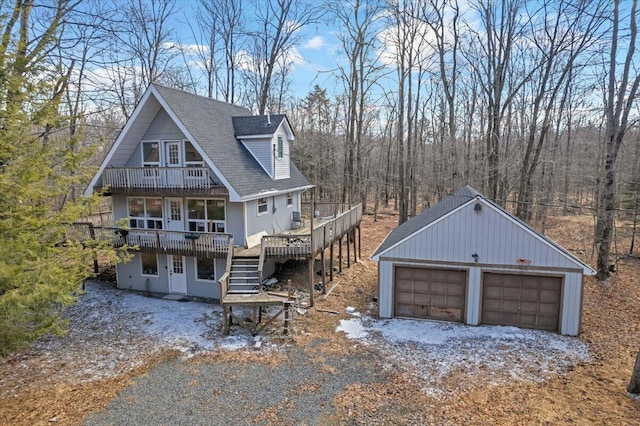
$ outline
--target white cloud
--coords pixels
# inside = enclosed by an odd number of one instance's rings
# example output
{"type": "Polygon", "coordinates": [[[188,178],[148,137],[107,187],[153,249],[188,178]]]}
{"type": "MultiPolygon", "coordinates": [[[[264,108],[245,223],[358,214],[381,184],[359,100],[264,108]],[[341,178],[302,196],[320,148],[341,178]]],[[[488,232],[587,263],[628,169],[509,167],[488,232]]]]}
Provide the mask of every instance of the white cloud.
{"type": "Polygon", "coordinates": [[[323,37],[319,36],[315,36],[306,42],[303,46],[303,48],[308,49],[312,49],[316,50],[321,48],[325,46],[325,41],[323,37]]]}

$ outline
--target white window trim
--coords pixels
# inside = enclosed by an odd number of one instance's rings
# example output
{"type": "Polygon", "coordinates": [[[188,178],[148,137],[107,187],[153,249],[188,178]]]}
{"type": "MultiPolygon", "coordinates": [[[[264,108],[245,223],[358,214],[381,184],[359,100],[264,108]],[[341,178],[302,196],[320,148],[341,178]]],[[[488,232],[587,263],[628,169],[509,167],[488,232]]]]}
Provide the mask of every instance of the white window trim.
{"type": "Polygon", "coordinates": [[[186,156],[187,152],[186,151],[186,144],[189,143],[193,146],[195,151],[202,157],[202,156],[195,146],[192,141],[188,139],[184,139],[183,141],[182,139],[183,161],[184,167],[204,167],[204,159],[203,157],[201,161],[187,161],[186,156]]]}
{"type": "Polygon", "coordinates": [[[135,229],[156,230],[165,231],[165,215],[164,200],[162,197],[136,196],[128,196],[126,199],[127,223],[130,229],[135,229]],[[163,216],[159,217],[152,217],[146,216],[147,211],[146,199],[160,199],[162,204],[161,212],[163,216]],[[144,212],[145,216],[142,217],[138,216],[131,216],[129,209],[129,203],[131,199],[144,199],[144,212]],[[151,220],[158,221],[162,223],[162,228],[147,228],[147,220],[151,220]],[[137,227],[130,227],[131,220],[135,220],[144,220],[145,227],[141,228],[137,227]]]}
{"type": "Polygon", "coordinates": [[[163,148],[162,144],[160,140],[140,140],[140,153],[141,163],[140,163],[142,167],[160,167],[162,163],[163,157],[163,148]],[[144,143],[158,143],[158,162],[152,162],[146,163],[144,157],[144,143]]]}
{"type": "MultiPolygon", "coordinates": [[[[185,227],[185,232],[198,232],[196,231],[189,231],[190,221],[202,221],[209,222],[210,219],[189,219],[189,213],[188,204],[189,200],[221,201],[224,203],[224,209],[225,221],[213,220],[214,224],[217,222],[223,222],[224,228],[224,233],[228,232],[227,222],[226,219],[228,216],[227,207],[227,203],[225,199],[217,198],[207,198],[193,197],[189,197],[185,198],[184,205],[185,209],[184,213],[185,227]]],[[[215,233],[215,231],[211,232],[205,231],[208,233],[215,233]]],[[[206,207],[205,209],[205,215],[206,213],[206,207]]]]}
{"type": "Polygon", "coordinates": [[[257,204],[257,216],[262,216],[268,214],[269,210],[269,208],[268,197],[261,197],[256,200],[257,204]],[[260,205],[261,207],[260,200],[262,199],[266,200],[265,201],[266,210],[264,212],[260,212],[260,205]]]}
{"type": "Polygon", "coordinates": [[[293,208],[294,202],[294,194],[292,193],[288,193],[285,195],[286,199],[286,207],[289,208],[293,208]],[[291,199],[291,203],[289,203],[289,199],[291,199]]]}
{"type": "Polygon", "coordinates": [[[284,138],[281,136],[277,136],[276,145],[276,158],[281,161],[284,157],[284,138]]]}
{"type": "MultiPolygon", "coordinates": [[[[194,256],[194,262],[195,280],[201,282],[211,283],[215,283],[216,282],[215,278],[211,280],[202,279],[198,277],[198,268],[197,264],[198,258],[194,256]]],[[[216,260],[215,258],[211,260],[213,260],[214,270],[214,277],[217,276],[217,271],[216,260]]]]}
{"type": "Polygon", "coordinates": [[[159,255],[155,254],[156,260],[156,268],[157,272],[154,276],[154,274],[145,274],[142,260],[142,252],[140,256],[139,255],[140,260],[140,264],[141,276],[152,277],[159,277],[159,271],[160,269],[158,260],[158,256],[159,255]]]}

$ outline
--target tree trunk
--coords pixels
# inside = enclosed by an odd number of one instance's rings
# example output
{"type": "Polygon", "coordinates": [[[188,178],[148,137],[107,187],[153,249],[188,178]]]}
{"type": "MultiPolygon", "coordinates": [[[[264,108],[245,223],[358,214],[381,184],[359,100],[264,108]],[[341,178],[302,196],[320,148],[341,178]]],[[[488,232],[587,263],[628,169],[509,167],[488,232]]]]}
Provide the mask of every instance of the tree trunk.
{"type": "Polygon", "coordinates": [[[632,375],[631,380],[627,388],[627,392],[638,395],[640,392],[640,350],[636,357],[634,369],[632,375]]]}

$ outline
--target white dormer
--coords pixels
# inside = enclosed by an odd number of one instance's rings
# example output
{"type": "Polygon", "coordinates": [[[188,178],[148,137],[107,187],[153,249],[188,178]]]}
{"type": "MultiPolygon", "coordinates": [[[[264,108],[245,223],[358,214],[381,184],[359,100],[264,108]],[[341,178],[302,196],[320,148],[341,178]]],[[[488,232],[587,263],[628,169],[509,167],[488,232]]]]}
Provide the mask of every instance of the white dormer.
{"type": "Polygon", "coordinates": [[[256,116],[234,117],[234,128],[238,139],[247,149],[268,175],[274,180],[290,178],[290,146],[295,136],[285,115],[268,115],[256,116]]]}

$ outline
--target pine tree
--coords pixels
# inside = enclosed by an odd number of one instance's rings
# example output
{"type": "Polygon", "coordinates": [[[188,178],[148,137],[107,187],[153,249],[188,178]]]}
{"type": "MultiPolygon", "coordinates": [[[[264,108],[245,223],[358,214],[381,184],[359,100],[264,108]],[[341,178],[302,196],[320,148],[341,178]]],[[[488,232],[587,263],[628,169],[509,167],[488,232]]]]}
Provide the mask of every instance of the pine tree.
{"type": "Polygon", "coordinates": [[[69,11],[67,1],[58,2],[59,8],[41,34],[33,36],[30,21],[33,10],[33,0],[17,0],[8,12],[0,15],[0,27],[3,37],[0,41],[0,356],[4,356],[34,341],[48,332],[63,333],[65,323],[61,316],[63,308],[73,303],[81,292],[82,281],[90,274],[91,261],[98,247],[88,250],[79,243],[65,241],[65,227],[85,213],[90,205],[88,200],[75,203],[64,201],[71,188],[86,179],[86,171],[81,167],[82,155],[69,148],[74,144],[57,131],[65,125],[65,118],[58,114],[62,90],[66,81],[46,60],[64,16],[69,11]]]}

